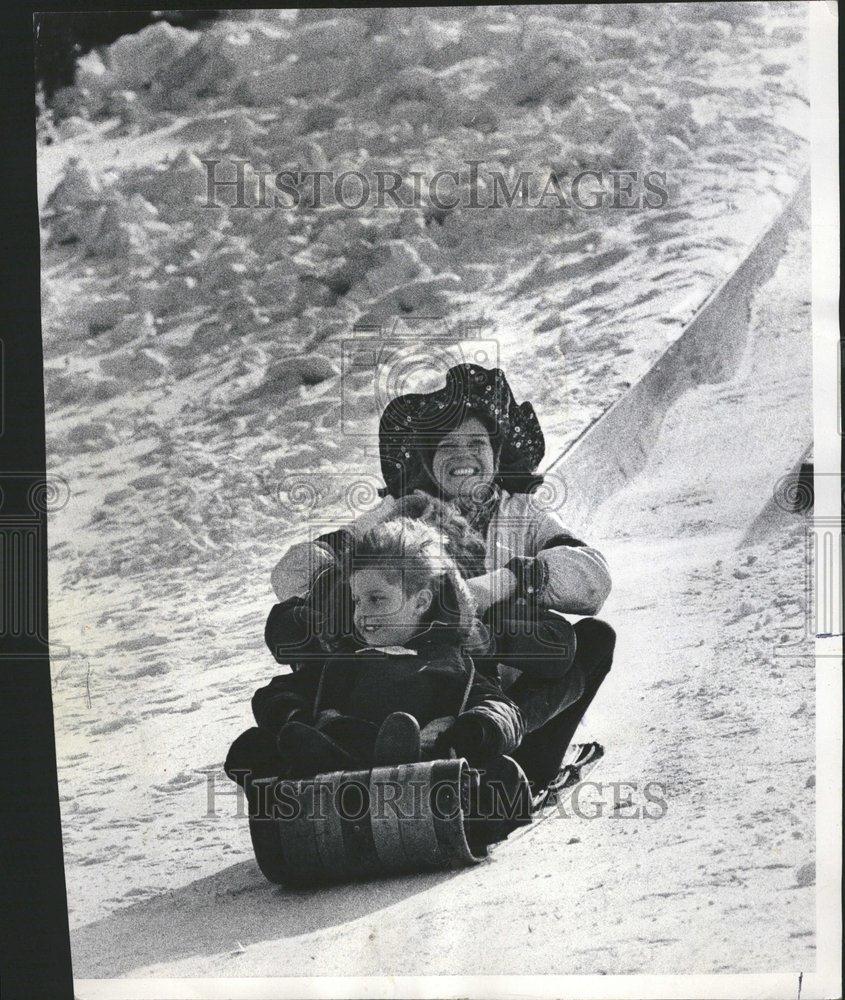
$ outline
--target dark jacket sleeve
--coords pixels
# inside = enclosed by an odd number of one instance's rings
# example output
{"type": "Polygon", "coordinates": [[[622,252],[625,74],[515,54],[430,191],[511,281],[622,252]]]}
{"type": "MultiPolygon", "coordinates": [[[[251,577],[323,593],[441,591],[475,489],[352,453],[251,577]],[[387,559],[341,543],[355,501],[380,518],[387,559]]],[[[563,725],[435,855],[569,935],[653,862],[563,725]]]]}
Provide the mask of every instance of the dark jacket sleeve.
{"type": "Polygon", "coordinates": [[[258,726],[276,732],[297,712],[307,712],[309,717],[312,711],[323,667],[322,661],[315,661],[304,665],[292,673],[274,677],[269,684],[257,690],[253,695],[252,704],[253,713],[258,726]]]}
{"type": "Polygon", "coordinates": [[[326,652],[320,642],[315,625],[315,620],[310,603],[301,597],[293,597],[274,605],[269,614],[265,627],[265,642],[278,663],[287,664],[326,656],[326,652]]]}
{"type": "Polygon", "coordinates": [[[348,532],[338,531],[318,539],[332,554],[333,562],[315,574],[305,595],[289,597],[272,608],[265,627],[265,640],[278,663],[291,663],[326,656],[328,650],[336,651],[345,645],[351,631],[352,614],[351,597],[341,556],[350,544],[348,532]]]}

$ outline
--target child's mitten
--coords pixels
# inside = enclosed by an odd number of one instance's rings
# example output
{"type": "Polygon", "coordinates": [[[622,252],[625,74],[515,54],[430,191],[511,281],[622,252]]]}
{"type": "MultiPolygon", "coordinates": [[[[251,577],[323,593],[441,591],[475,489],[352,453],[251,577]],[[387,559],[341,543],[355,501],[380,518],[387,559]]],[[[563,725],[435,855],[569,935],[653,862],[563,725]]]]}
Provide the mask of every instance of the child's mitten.
{"type": "Polygon", "coordinates": [[[449,744],[444,742],[444,738],[455,722],[455,716],[445,716],[434,719],[422,728],[420,735],[422,759],[432,759],[437,755],[441,753],[448,756],[449,744]]]}
{"type": "Polygon", "coordinates": [[[492,722],[484,717],[474,713],[466,713],[459,716],[442,738],[445,744],[453,749],[458,757],[465,757],[471,766],[481,766],[496,754],[498,743],[492,722]]]}

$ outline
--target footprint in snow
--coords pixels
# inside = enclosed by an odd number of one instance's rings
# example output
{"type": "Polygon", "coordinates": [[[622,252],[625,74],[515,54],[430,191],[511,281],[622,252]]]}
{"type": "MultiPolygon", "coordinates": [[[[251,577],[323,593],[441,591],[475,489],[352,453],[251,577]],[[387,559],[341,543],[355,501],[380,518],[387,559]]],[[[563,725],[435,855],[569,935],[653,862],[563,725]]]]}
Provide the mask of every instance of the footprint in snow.
{"type": "Polygon", "coordinates": [[[798,868],[796,874],[796,887],[807,887],[815,885],[816,877],[815,863],[807,863],[798,868]]]}
{"type": "Polygon", "coordinates": [[[93,735],[103,735],[113,733],[127,726],[134,725],[137,721],[134,717],[128,716],[123,716],[92,726],[90,732],[93,735]]]}

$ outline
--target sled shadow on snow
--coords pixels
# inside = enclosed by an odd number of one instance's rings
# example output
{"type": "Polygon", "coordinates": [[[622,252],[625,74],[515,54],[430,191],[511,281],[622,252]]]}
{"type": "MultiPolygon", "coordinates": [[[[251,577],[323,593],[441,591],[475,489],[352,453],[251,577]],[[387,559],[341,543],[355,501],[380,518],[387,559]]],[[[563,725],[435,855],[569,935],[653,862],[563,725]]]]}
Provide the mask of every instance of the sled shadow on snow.
{"type": "Polygon", "coordinates": [[[450,879],[462,870],[453,870],[310,889],[295,889],[272,886],[262,877],[254,860],[242,862],[168,893],[131,905],[71,932],[74,974],[78,978],[108,978],[124,976],[146,967],[204,955],[224,954],[260,942],[301,936],[369,915],[450,879]]]}

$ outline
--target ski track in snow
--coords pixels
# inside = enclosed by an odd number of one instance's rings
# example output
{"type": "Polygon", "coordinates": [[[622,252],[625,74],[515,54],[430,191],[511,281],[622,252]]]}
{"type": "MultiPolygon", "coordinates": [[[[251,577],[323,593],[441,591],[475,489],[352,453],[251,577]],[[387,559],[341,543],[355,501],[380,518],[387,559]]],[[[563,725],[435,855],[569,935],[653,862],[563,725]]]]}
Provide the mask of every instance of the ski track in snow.
{"type": "MultiPolygon", "coordinates": [[[[812,643],[803,637],[804,538],[799,528],[736,552],[733,544],[782,470],[766,464],[779,453],[764,432],[754,447],[733,431],[784,430],[783,453],[804,433],[807,367],[794,364],[810,325],[798,298],[783,310],[759,301],[745,366],[728,382],[693,390],[673,406],[647,471],[598,513],[590,538],[610,556],[616,586],[604,613],[621,635],[617,664],[590,717],[589,733],[609,746],[596,780],[665,781],[670,791],[663,821],[549,821],[472,872],[297,895],[266,888],[251,859],[250,839],[220,768],[229,741],[250,723],[249,695],[275,671],[261,634],[270,603],[269,570],[310,513],[278,489],[292,475],[329,487],[318,514],[331,524],[352,516],[344,493],[355,480],[378,485],[372,378],[340,381],[341,345],[355,320],[413,303],[404,344],[431,355],[432,332],[457,346],[462,322],[488,350],[491,339],[518,399],[533,399],[553,458],[659,356],[787,199],[807,157],[801,5],[738,9],[731,3],[715,10],[596,7],[590,26],[539,13],[526,43],[543,52],[582,33],[572,67],[577,103],[546,94],[537,104],[515,102],[548,81],[516,78],[514,54],[490,41],[519,27],[512,11],[487,8],[473,18],[426,10],[432,31],[387,25],[383,35],[401,48],[417,36],[441,41],[404,62],[426,68],[413,80],[396,68],[386,122],[383,91],[303,96],[279,108],[241,106],[243,69],[217,98],[184,97],[184,105],[82,130],[39,151],[39,182],[45,214],[43,316],[50,472],[70,483],[70,501],[50,516],[50,594],[57,751],[76,975],[139,973],[252,975],[348,972],[407,972],[407,937],[413,933],[421,970],[519,972],[533,941],[543,972],[748,971],[813,962],[812,835],[812,643]],[[203,152],[347,164],[362,146],[371,165],[432,170],[462,156],[518,167],[591,162],[668,170],[671,199],[664,210],[601,213],[510,210],[454,213],[440,223],[376,212],[365,227],[360,213],[207,211],[191,202],[204,189],[203,152]],[[445,91],[494,127],[457,127],[444,110],[445,91]],[[725,482],[724,455],[760,457],[743,483],[725,482]],[[318,279],[346,266],[351,289],[339,296],[318,279]],[[755,348],[776,327],[782,339],[755,369],[755,348]],[[301,131],[333,109],[342,113],[333,131],[301,131]],[[71,155],[80,160],[50,206],[48,198],[71,155]],[[414,326],[414,314],[445,313],[450,325],[414,326]],[[341,400],[360,437],[338,434],[341,400]],[[365,270],[354,270],[363,237],[375,250],[365,270]],[[215,778],[216,816],[208,817],[208,772],[215,778]],[[770,653],[794,638],[795,656],[770,653]],[[779,402],[791,383],[790,421],[779,402]],[[284,960],[265,944],[284,938],[284,960]],[[531,930],[509,935],[524,913],[531,930]]],[[[248,19],[203,35],[264,30],[248,19]]],[[[295,31],[274,45],[307,45],[295,31]]],[[[790,296],[781,279],[773,303],[790,296]]]]}

